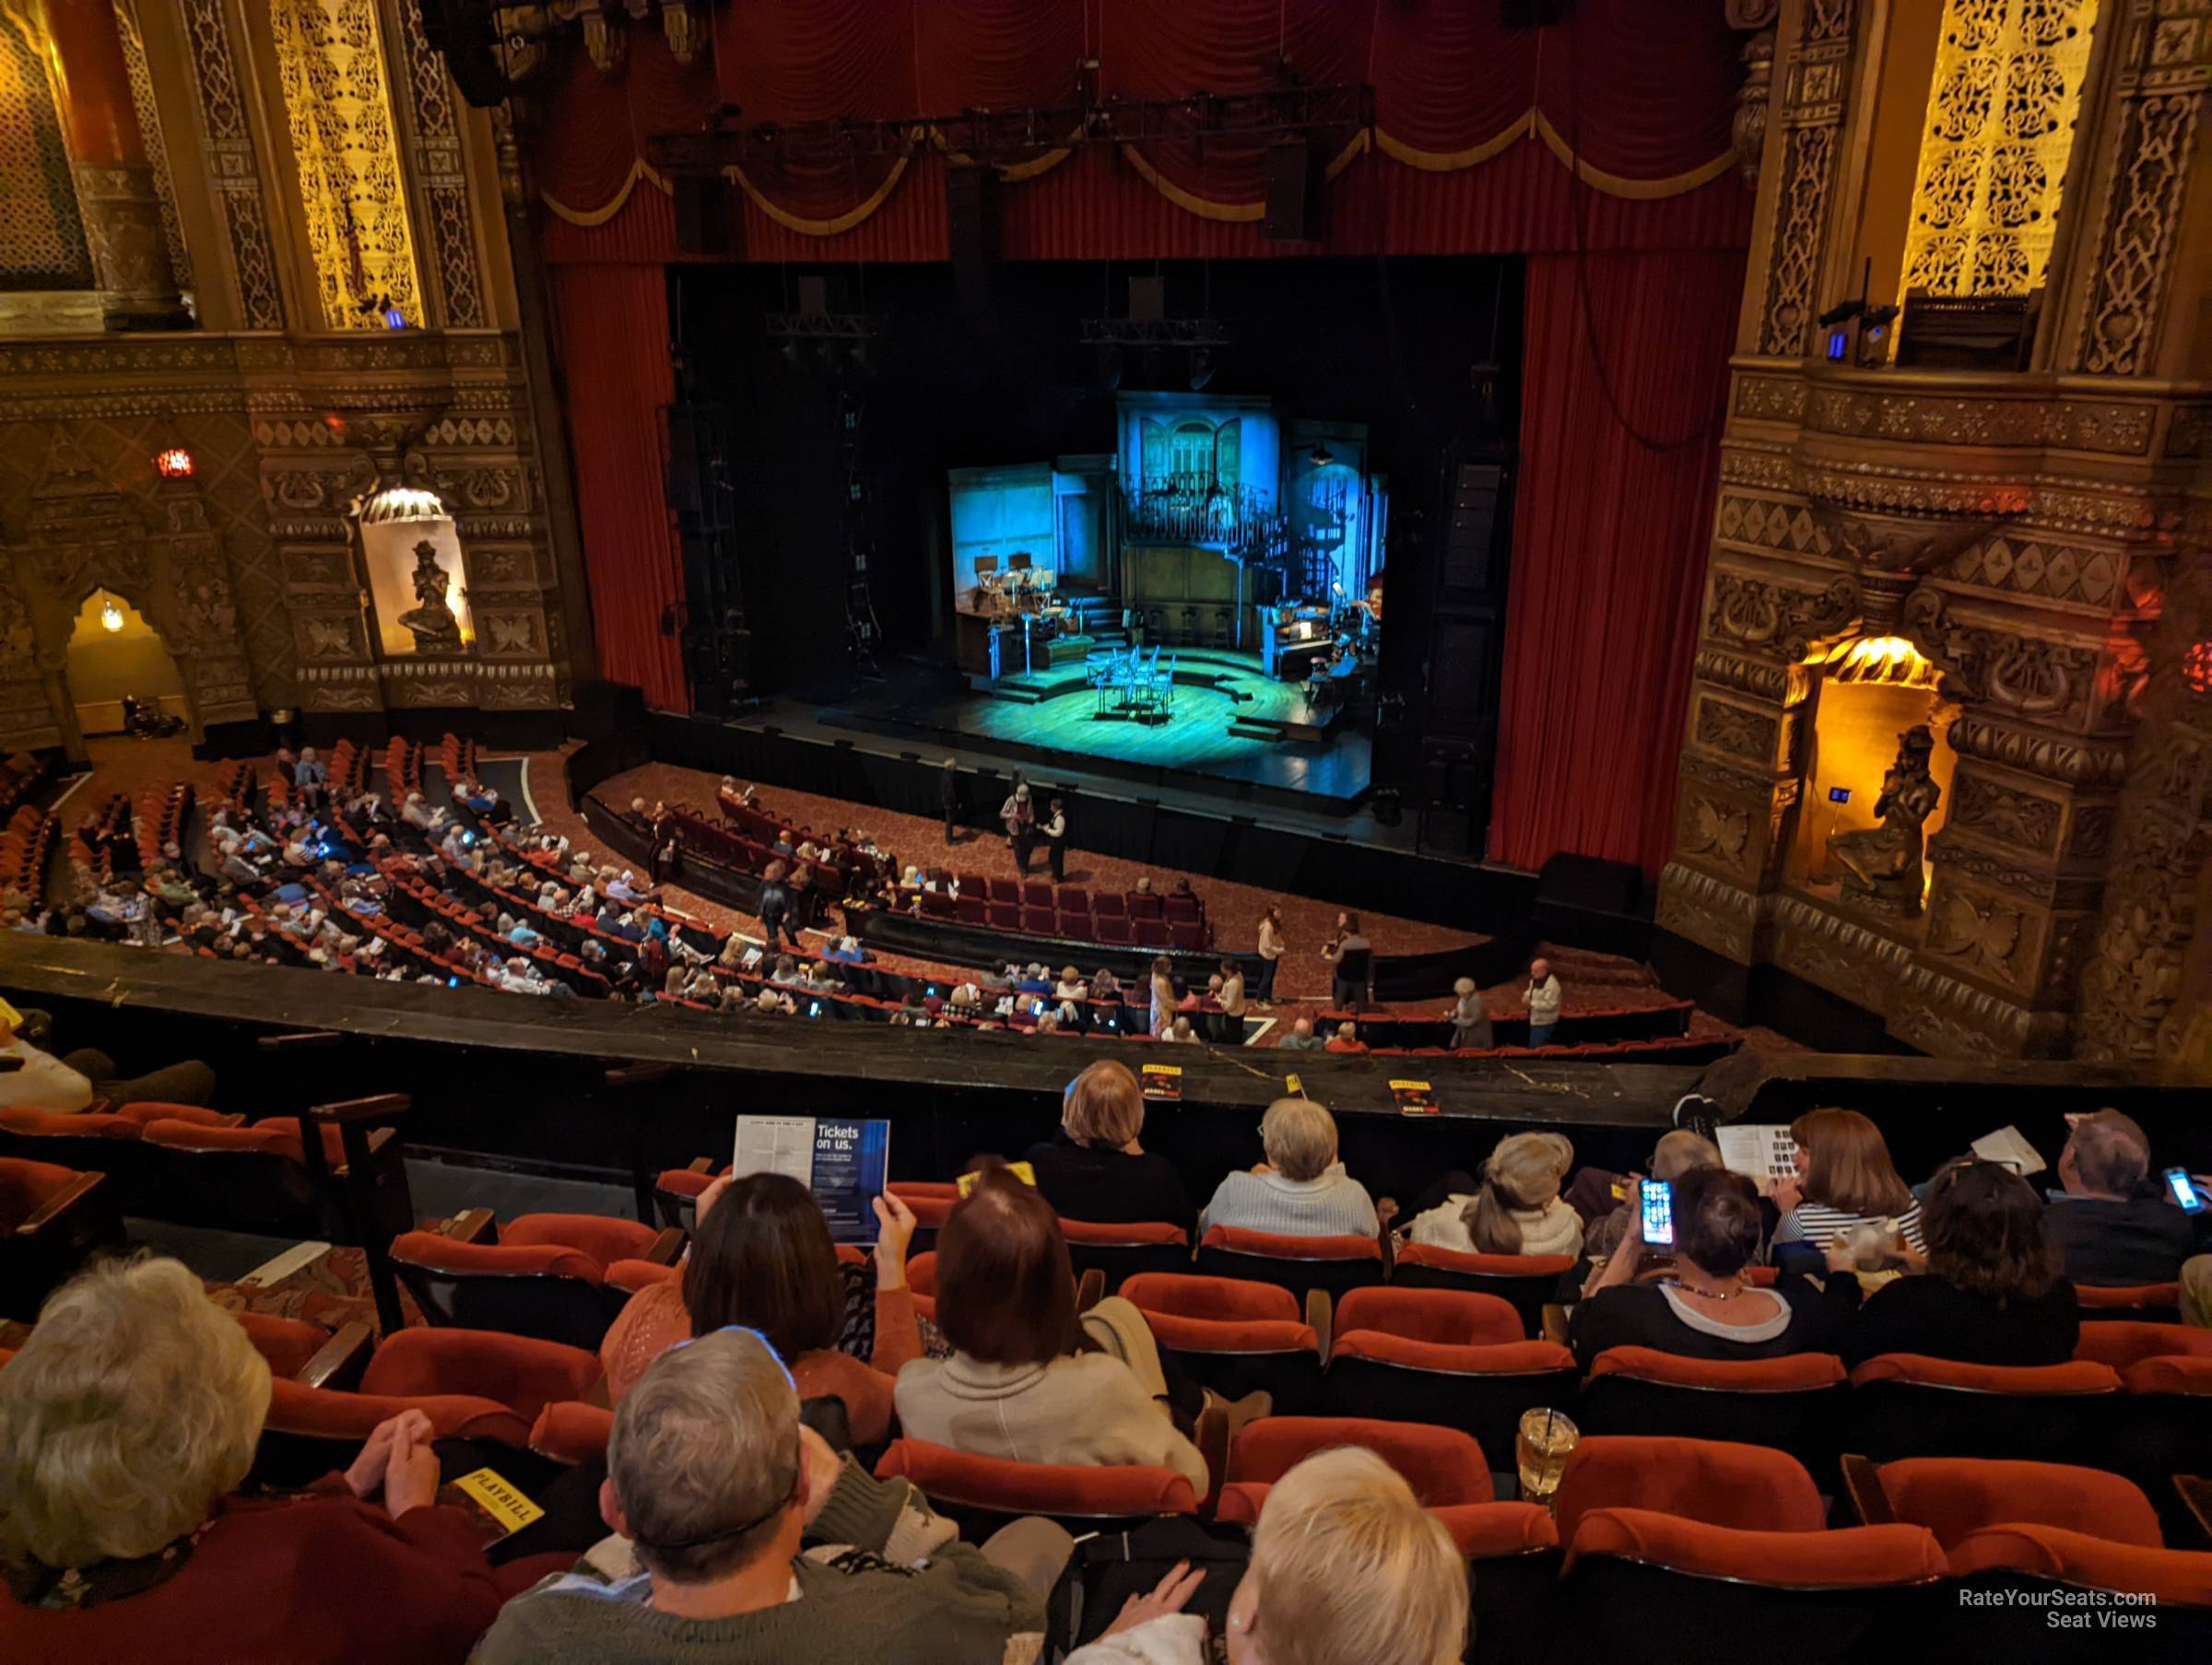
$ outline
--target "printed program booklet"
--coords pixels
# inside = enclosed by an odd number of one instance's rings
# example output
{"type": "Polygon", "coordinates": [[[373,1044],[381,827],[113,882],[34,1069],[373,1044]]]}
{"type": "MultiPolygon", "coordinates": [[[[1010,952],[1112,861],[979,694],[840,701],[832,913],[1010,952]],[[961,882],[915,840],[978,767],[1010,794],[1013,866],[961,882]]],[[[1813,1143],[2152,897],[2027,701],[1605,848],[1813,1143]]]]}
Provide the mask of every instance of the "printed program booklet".
{"type": "Polygon", "coordinates": [[[1142,1096],[1147,1098],[1178,1102],[1182,1096],[1182,1067],[1173,1065],[1147,1063],[1141,1067],[1142,1096]]]}
{"type": "Polygon", "coordinates": [[[872,1202],[882,1191],[886,1181],[890,1123],[885,1120],[793,1117],[738,1117],[732,1172],[739,1176],[768,1172],[785,1174],[808,1187],[824,1212],[833,1242],[856,1244],[873,1243],[878,1227],[872,1202]]]}
{"type": "Polygon", "coordinates": [[[1389,1086],[1401,1114],[1408,1115],[1435,1114],[1440,1112],[1430,1082],[1395,1078],[1389,1082],[1389,1086]]]}

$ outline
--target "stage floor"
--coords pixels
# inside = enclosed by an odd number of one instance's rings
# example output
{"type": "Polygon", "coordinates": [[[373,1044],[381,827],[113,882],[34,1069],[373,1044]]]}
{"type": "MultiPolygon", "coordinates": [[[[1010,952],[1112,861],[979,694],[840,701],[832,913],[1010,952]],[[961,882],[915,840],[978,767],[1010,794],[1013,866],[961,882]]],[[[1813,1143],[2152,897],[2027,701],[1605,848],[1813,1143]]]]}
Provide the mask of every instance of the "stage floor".
{"type": "Polygon", "coordinates": [[[1080,664],[972,682],[965,690],[939,680],[920,687],[901,677],[878,699],[857,699],[820,715],[830,724],[989,741],[1006,749],[1086,758],[1108,770],[1140,775],[1181,773],[1331,801],[1339,813],[1348,810],[1371,782],[1371,745],[1361,717],[1347,711],[1320,711],[1308,705],[1302,685],[1263,676],[1256,654],[1187,649],[1177,655],[1171,710],[1162,719],[1145,720],[1102,706],[1080,664]]]}

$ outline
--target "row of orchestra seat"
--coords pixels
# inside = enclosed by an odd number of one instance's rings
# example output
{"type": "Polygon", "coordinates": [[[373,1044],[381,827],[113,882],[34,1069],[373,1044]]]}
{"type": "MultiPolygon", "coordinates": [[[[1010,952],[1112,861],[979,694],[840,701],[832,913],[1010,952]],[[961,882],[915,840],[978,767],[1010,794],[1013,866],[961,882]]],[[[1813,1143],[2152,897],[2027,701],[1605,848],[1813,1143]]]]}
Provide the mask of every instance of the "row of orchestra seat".
{"type": "Polygon", "coordinates": [[[194,788],[189,780],[151,786],[141,794],[137,822],[137,838],[142,864],[149,866],[162,860],[164,850],[171,847],[182,850],[185,827],[194,803],[194,788]]]}
{"type": "Polygon", "coordinates": [[[46,871],[61,827],[57,816],[27,804],[16,809],[0,835],[0,889],[16,891],[35,901],[44,893],[46,871]]]}

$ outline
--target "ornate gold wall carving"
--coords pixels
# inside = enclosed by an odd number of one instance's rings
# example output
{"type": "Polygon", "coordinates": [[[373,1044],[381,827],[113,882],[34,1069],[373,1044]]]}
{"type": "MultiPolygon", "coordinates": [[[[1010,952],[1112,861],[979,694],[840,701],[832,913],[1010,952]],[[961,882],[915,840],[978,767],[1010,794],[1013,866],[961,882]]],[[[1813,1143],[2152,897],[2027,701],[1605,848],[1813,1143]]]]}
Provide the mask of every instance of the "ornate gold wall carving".
{"type": "Polygon", "coordinates": [[[229,240],[229,268],[244,328],[252,330],[282,330],[285,321],[261,178],[221,0],[179,0],[197,94],[205,161],[229,240]]]}
{"type": "Polygon", "coordinates": [[[386,297],[416,325],[425,322],[405,185],[385,76],[382,33],[374,0],[272,0],[269,13],[324,326],[333,329],[384,329],[382,316],[360,310],[367,301],[386,297]]]}
{"type": "Polygon", "coordinates": [[[429,228],[432,260],[444,325],[480,329],[489,322],[473,211],[468,193],[455,93],[442,55],[431,48],[423,31],[419,0],[394,0],[400,21],[401,80],[406,95],[410,177],[429,228]]]}
{"type": "Polygon", "coordinates": [[[116,17],[131,92],[155,186],[164,240],[168,248],[173,279],[182,289],[193,287],[193,267],[178,214],[166,138],[159,115],[136,11],[136,0],[115,0],[116,17]]]}
{"type": "Polygon", "coordinates": [[[2020,295],[2041,285],[2064,191],[2099,0],[1945,0],[1906,242],[1900,290],[1923,289],[1939,295],[2020,295]]]}
{"type": "Polygon", "coordinates": [[[92,286],[90,256],[79,214],[46,53],[32,18],[0,6],[0,188],[6,208],[0,216],[0,287],[83,288],[92,286]]]}
{"type": "Polygon", "coordinates": [[[1855,11],[1854,0],[1807,0],[1801,9],[1801,35],[1784,74],[1783,125],[1785,132],[1774,218],[1767,241],[1766,287],[1758,335],[1758,352],[1768,357],[1795,357],[1807,349],[1813,322],[1821,308],[1815,293],[1822,264],[1838,160],[1838,141],[1851,58],[1855,11]]]}

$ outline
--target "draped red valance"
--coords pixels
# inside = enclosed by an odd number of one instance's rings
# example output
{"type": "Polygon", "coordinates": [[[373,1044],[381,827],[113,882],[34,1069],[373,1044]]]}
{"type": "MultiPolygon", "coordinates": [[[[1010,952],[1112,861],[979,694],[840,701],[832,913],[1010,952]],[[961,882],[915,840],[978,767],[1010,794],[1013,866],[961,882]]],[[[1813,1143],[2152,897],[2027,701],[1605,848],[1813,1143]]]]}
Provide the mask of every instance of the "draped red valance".
{"type": "MultiPolygon", "coordinates": [[[[690,66],[677,65],[658,34],[634,29],[623,67],[610,78],[573,51],[560,69],[532,162],[551,217],[547,253],[559,263],[676,259],[666,182],[645,161],[649,135],[696,126],[724,102],[740,106],[747,123],[800,127],[843,119],[914,123],[888,155],[837,145],[732,170],[746,205],[748,259],[945,259],[944,139],[918,118],[970,109],[1072,108],[1088,100],[1077,65],[1095,60],[1098,98],[1136,101],[1245,93],[1280,85],[1284,68],[1306,85],[1368,84],[1374,91],[1374,126],[1345,132],[1328,161],[1332,252],[1513,252],[1572,246],[1568,170],[1580,163],[1594,246],[1726,246],[1741,242],[1748,201],[1731,167],[1730,135],[1740,42],[1715,0],[1579,0],[1565,25],[1509,30],[1495,6],[1458,0],[748,0],[717,8],[710,43],[690,66]]],[[[1050,148],[1006,170],[1001,252],[1006,257],[1134,258],[1283,252],[1261,238],[1264,146],[1218,136],[1050,148]]]]}

